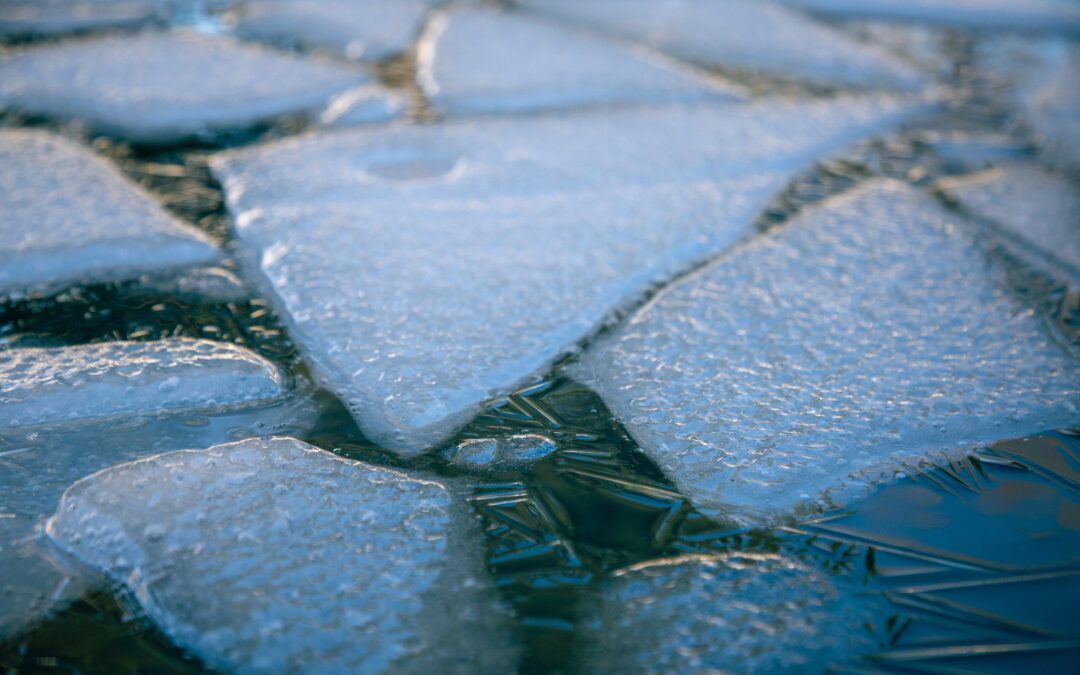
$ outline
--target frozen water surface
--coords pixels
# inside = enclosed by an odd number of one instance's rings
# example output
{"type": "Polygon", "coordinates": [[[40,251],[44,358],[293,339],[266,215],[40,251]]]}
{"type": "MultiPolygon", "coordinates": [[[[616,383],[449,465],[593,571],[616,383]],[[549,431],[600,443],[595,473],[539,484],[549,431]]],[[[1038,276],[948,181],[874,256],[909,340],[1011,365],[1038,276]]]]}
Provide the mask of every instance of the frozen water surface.
{"type": "Polygon", "coordinates": [[[557,448],[555,441],[545,435],[537,434],[516,434],[495,438],[486,438],[468,439],[443,452],[451,463],[468,469],[481,470],[489,469],[502,470],[525,469],[555,452],[557,448]]]}
{"type": "Polygon", "coordinates": [[[909,65],[873,45],[861,43],[842,32],[781,6],[757,0],[735,0],[695,2],[670,0],[518,0],[518,5],[644,44],[676,57],[703,65],[765,73],[786,78],[804,79],[820,84],[863,87],[919,88],[922,80],[909,65]]]}
{"type": "Polygon", "coordinates": [[[492,9],[462,9],[436,18],[419,53],[420,83],[434,106],[452,114],[507,112],[598,104],[735,97],[684,67],[611,40],[536,17],[492,9]],[[528,56],[522,59],[522,49],[528,56]]]}
{"type": "Polygon", "coordinates": [[[880,637],[869,629],[887,611],[881,600],[836,588],[846,580],[832,578],[804,562],[777,554],[745,553],[714,556],[693,556],[649,562],[617,572],[612,579],[599,587],[597,603],[581,623],[587,641],[584,654],[587,672],[636,672],[659,673],[684,672],[820,672],[877,649],[880,637]]]}
{"type": "Polygon", "coordinates": [[[1041,254],[1060,264],[1064,271],[1075,279],[1080,279],[1080,189],[1074,182],[1032,164],[1014,164],[1004,165],[975,174],[948,180],[942,186],[946,193],[971,213],[993,221],[1023,244],[1033,247],[1041,254]]]}
{"type": "Polygon", "coordinates": [[[858,138],[881,131],[911,115],[918,107],[892,99],[842,98],[827,102],[673,106],[556,118],[540,117],[314,135],[223,156],[213,164],[226,189],[242,245],[275,294],[296,338],[325,384],[346,400],[368,438],[402,454],[415,454],[444,440],[476,412],[478,404],[549,364],[599,325],[611,312],[684,267],[719,252],[747,233],[762,206],[798,169],[858,138]]]}
{"type": "Polygon", "coordinates": [[[138,26],[156,18],[162,5],[154,0],[5,0],[0,6],[0,35],[46,35],[85,30],[138,26]]]}
{"type": "Polygon", "coordinates": [[[60,137],[41,131],[0,130],[0,258],[0,291],[19,291],[39,286],[69,282],[122,279],[157,270],[182,267],[213,260],[218,252],[205,235],[169,216],[155,201],[90,151],[60,137]]]}
{"type": "Polygon", "coordinates": [[[1080,6],[1073,0],[781,0],[789,5],[840,18],[868,18],[940,24],[958,28],[986,28],[1012,30],[1049,31],[1080,34],[1080,6]]]}
{"type": "Polygon", "coordinates": [[[147,614],[179,644],[193,651],[210,667],[242,672],[281,670],[304,672],[508,672],[518,657],[476,549],[475,530],[444,485],[342,458],[289,438],[269,438],[165,454],[110,468],[78,482],[66,492],[46,531],[53,542],[128,587],[147,614]]]}
{"type": "Polygon", "coordinates": [[[849,480],[888,470],[900,458],[1071,424],[1080,408],[1080,361],[1057,342],[1044,321],[1012,297],[1000,270],[952,216],[900,183],[876,181],[806,212],[781,231],[749,243],[671,287],[586,352],[575,372],[592,384],[649,455],[703,512],[755,520],[785,511],[835,488],[842,498],[849,480]]]}
{"type": "Polygon", "coordinates": [[[327,48],[350,58],[366,61],[384,60],[406,51],[414,40],[431,5],[439,4],[432,0],[255,0],[247,3],[235,26],[235,33],[243,37],[309,47],[327,48]]]}
{"type": "Polygon", "coordinates": [[[80,120],[95,130],[141,142],[168,143],[225,131],[244,129],[271,117],[322,109],[334,95],[370,81],[368,76],[359,70],[229,40],[176,32],[148,32],[129,36],[112,36],[23,49],[0,58],[0,104],[24,111],[80,120]]]}
{"type": "Polygon", "coordinates": [[[178,338],[153,342],[115,342],[55,348],[17,348],[0,351],[0,427],[18,427],[85,419],[248,406],[270,402],[283,394],[283,376],[273,364],[245,349],[226,343],[178,338]]]}

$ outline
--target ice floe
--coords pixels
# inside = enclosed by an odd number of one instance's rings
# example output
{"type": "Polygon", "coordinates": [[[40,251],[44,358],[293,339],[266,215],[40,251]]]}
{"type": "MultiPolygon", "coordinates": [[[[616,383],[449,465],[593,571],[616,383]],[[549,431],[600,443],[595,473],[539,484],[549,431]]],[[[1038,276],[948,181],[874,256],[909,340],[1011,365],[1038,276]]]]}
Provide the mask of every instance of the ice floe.
{"type": "Polygon", "coordinates": [[[142,25],[158,17],[161,3],[156,0],[5,0],[0,6],[0,35],[38,36],[107,28],[122,28],[142,25]]]}
{"type": "Polygon", "coordinates": [[[245,349],[231,344],[182,338],[151,342],[115,342],[52,348],[17,348],[0,351],[0,427],[20,427],[84,419],[216,409],[264,404],[283,395],[283,376],[273,364],[245,349]]]}
{"type": "Polygon", "coordinates": [[[261,270],[261,277],[321,380],[347,403],[367,436],[385,447],[411,455],[438,444],[471,418],[479,404],[553,362],[618,308],[681,269],[721,251],[747,233],[764,203],[795,173],[820,156],[905,120],[922,108],[890,97],[840,98],[824,102],[776,102],[753,105],[673,105],[556,117],[474,120],[431,127],[405,126],[314,135],[219,156],[212,164],[226,190],[249,268],[261,270]]]}
{"type": "Polygon", "coordinates": [[[970,212],[999,225],[1010,240],[1018,239],[1023,248],[1031,247],[1058,265],[1075,280],[1080,280],[1080,187],[1074,182],[1032,164],[1011,163],[978,173],[945,180],[939,185],[949,196],[970,212]]]}
{"type": "Polygon", "coordinates": [[[623,44],[538,17],[487,8],[468,8],[438,16],[432,23],[418,52],[419,82],[435,107],[451,114],[514,112],[585,105],[703,99],[711,97],[733,99],[730,86],[723,92],[719,84],[659,56],[647,54],[623,44]]]}
{"type": "Polygon", "coordinates": [[[150,197],[90,151],[60,137],[42,131],[4,130],[0,132],[0,265],[0,292],[15,291],[70,282],[115,280],[212,261],[219,254],[206,236],[172,218],[150,197]]]}
{"type": "Polygon", "coordinates": [[[370,80],[364,72],[353,68],[229,40],[179,32],[148,32],[129,36],[112,36],[22,49],[0,59],[0,106],[82,121],[96,131],[146,143],[168,143],[225,131],[241,130],[277,116],[321,110],[333,96],[370,80]]]}
{"type": "Polygon", "coordinates": [[[1019,302],[1006,285],[1004,272],[956,220],[928,198],[899,183],[879,179],[805,212],[782,230],[740,247],[661,293],[609,335],[590,347],[574,372],[595,388],[644,449],[697,507],[708,514],[759,522],[826,494],[841,500],[904,459],[1074,423],[1080,407],[1080,362],[1033,311],[1019,302]]]}
{"type": "Polygon", "coordinates": [[[282,670],[306,672],[508,672],[515,667],[518,651],[483,565],[475,520],[444,485],[342,458],[290,438],[268,438],[165,454],[113,467],[81,480],[67,491],[46,530],[52,542],[127,586],[150,618],[178,644],[194,652],[211,668],[243,672],[282,670]]]}
{"type": "Polygon", "coordinates": [[[676,0],[518,0],[519,5],[641,43],[676,57],[698,64],[807,80],[817,84],[864,87],[918,88],[923,83],[915,70],[899,59],[872,45],[862,43],[835,29],[781,6],[758,0],[726,0],[722,2],[690,2],[676,0]]]}
{"type": "Polygon", "coordinates": [[[823,672],[875,650],[883,633],[872,629],[885,614],[884,602],[836,586],[842,581],[793,558],[775,554],[738,553],[720,556],[691,556],[642,564],[618,572],[600,587],[597,601],[580,622],[586,671],[652,673],[691,672],[823,672]]]}
{"type": "Polygon", "coordinates": [[[837,18],[848,18],[894,20],[945,25],[950,27],[971,29],[984,28],[994,29],[1080,33],[1080,6],[1073,0],[781,0],[787,4],[837,18]]]}
{"type": "Polygon", "coordinates": [[[381,61],[407,51],[418,34],[430,6],[437,3],[429,0],[256,0],[247,4],[234,28],[235,33],[243,37],[310,48],[325,48],[356,60],[381,61]]]}

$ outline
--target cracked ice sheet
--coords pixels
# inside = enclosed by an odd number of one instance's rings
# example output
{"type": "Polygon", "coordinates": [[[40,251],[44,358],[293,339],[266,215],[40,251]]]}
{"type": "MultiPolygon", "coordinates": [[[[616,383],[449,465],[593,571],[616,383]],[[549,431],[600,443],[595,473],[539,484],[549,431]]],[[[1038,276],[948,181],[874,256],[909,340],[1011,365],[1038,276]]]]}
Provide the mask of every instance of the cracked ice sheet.
{"type": "Polygon", "coordinates": [[[381,61],[407,51],[419,32],[430,6],[438,3],[431,0],[256,0],[249,3],[237,21],[234,30],[237,35],[245,38],[332,50],[350,58],[365,61],[381,61]]]}
{"type": "Polygon", "coordinates": [[[679,270],[719,252],[747,233],[764,203],[799,169],[857,139],[888,129],[922,109],[890,98],[840,98],[829,102],[732,105],[665,106],[564,116],[474,120],[452,124],[313,135],[219,156],[212,164],[227,193],[249,272],[257,270],[321,380],[347,403],[365,435],[383,446],[409,456],[440,443],[474,415],[480,403],[544,369],[620,307],[679,270]]]}
{"type": "Polygon", "coordinates": [[[710,98],[734,100],[733,86],[726,91],[702,76],[665,59],[598,36],[540,18],[488,8],[458,10],[435,18],[418,52],[419,81],[434,107],[454,115],[542,110],[577,106],[643,102],[703,100],[710,98]]]}
{"type": "Polygon", "coordinates": [[[317,111],[325,107],[332,97],[360,85],[371,87],[370,78],[360,70],[230,40],[180,32],[147,32],[138,34],[73,41],[18,50],[0,59],[0,105],[29,112],[79,120],[94,130],[144,143],[172,143],[225,131],[244,130],[266,120],[287,114],[317,111]]]}
{"type": "Polygon", "coordinates": [[[787,78],[805,79],[818,84],[874,88],[919,89],[924,82],[912,67],[881,49],[858,41],[839,31],[786,8],[755,0],[727,0],[723,2],[688,2],[678,0],[518,0],[517,5],[644,44],[675,57],[703,65],[760,72],[787,78]]]}
{"type": "Polygon", "coordinates": [[[52,542],[128,587],[149,617],[178,644],[198,655],[210,668],[241,672],[279,670],[306,672],[510,672],[517,662],[518,651],[507,626],[508,614],[500,605],[483,565],[477,524],[461,498],[444,485],[346,459],[289,438],[268,438],[160,455],[107,469],[73,485],[45,529],[52,542]]]}
{"type": "Polygon", "coordinates": [[[827,672],[830,666],[850,661],[877,648],[883,633],[868,629],[890,613],[882,601],[863,596],[803,562],[777,554],[736,553],[722,556],[693,556],[655,561],[620,570],[598,588],[596,601],[579,625],[586,672],[609,673],[734,672],[827,672]]]}
{"type": "Polygon", "coordinates": [[[1014,243],[1018,238],[1022,249],[1033,247],[1043,258],[1048,258],[1074,280],[1080,280],[1080,190],[1075,183],[1032,164],[1006,164],[979,173],[941,181],[941,188],[969,212],[998,224],[1014,243]]]}
{"type": "Polygon", "coordinates": [[[267,406],[202,415],[181,411],[169,416],[143,416],[14,429],[0,428],[0,571],[0,641],[17,633],[95,587],[97,578],[51,554],[35,537],[42,523],[54,513],[62,493],[78,479],[118,463],[177,449],[209,446],[242,438],[270,434],[301,434],[313,427],[319,410],[308,398],[298,397],[267,406]]]}
{"type": "Polygon", "coordinates": [[[780,0],[791,6],[838,18],[896,20],[972,29],[983,28],[1013,30],[1065,32],[1073,34],[1080,33],[1080,6],[1073,0],[780,0]]]}
{"type": "Polygon", "coordinates": [[[120,280],[151,272],[181,268],[214,260],[219,253],[206,236],[167,214],[160,205],[110,165],[85,148],[60,137],[40,131],[0,130],[0,266],[0,292],[21,291],[46,285],[80,281],[120,280]]]}
{"type": "Polygon", "coordinates": [[[283,375],[272,363],[245,349],[228,343],[177,338],[150,342],[115,342],[52,348],[19,348],[0,351],[0,428],[31,426],[85,419],[217,409],[265,404],[284,395],[283,375]]]}
{"type": "Polygon", "coordinates": [[[946,450],[1075,423],[1080,406],[1080,359],[1062,347],[1043,320],[1009,294],[1004,273],[956,223],[956,218],[900,183],[878,180],[807,211],[781,230],[747,244],[665,290],[608,336],[591,346],[572,373],[593,386],[646,452],[705,514],[761,522],[824,495],[841,500],[896,464],[931,450],[946,450]]]}

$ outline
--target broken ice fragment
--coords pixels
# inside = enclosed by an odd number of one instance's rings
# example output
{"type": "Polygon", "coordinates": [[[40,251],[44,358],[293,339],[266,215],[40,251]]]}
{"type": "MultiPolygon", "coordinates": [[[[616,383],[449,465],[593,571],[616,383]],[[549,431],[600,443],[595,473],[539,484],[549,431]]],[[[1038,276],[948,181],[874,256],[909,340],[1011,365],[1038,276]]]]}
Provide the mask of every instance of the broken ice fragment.
{"type": "Polygon", "coordinates": [[[687,2],[673,0],[518,0],[522,6],[647,45],[660,51],[696,64],[807,80],[817,84],[878,88],[916,89],[922,80],[910,66],[875,46],[861,43],[842,32],[781,6],[758,0],[726,0],[722,2],[687,2]]]}
{"type": "Polygon", "coordinates": [[[1038,254],[1052,261],[1075,280],[1080,280],[1080,190],[1075,183],[1031,164],[1007,164],[980,173],[943,180],[939,185],[952,198],[968,211],[1000,226],[1010,241],[1019,244],[1021,249],[1034,248],[1038,254]]]}
{"type": "Polygon", "coordinates": [[[109,28],[124,28],[145,24],[158,16],[160,4],[157,0],[5,0],[0,6],[0,35],[33,36],[50,35],[71,32],[109,28]]]}
{"type": "Polygon", "coordinates": [[[351,58],[366,61],[381,61],[409,50],[431,3],[420,0],[257,0],[249,4],[236,23],[235,32],[242,37],[310,48],[325,48],[351,58]]]}
{"type": "Polygon", "coordinates": [[[1074,34],[1080,32],[1080,8],[1074,0],[781,0],[787,4],[835,18],[894,20],[943,25],[956,28],[976,29],[981,28],[1029,31],[1050,31],[1074,34]]]}
{"type": "Polygon", "coordinates": [[[839,581],[795,559],[776,554],[736,553],[719,556],[690,556],[644,563],[620,571],[600,587],[596,604],[580,622],[586,672],[660,673],[679,672],[820,672],[876,650],[884,632],[875,630],[885,613],[884,602],[836,585],[839,581]]]}
{"type": "Polygon", "coordinates": [[[714,98],[734,100],[735,96],[687,69],[611,40],[541,18],[492,9],[467,8],[439,16],[432,24],[418,53],[419,80],[433,106],[452,114],[511,112],[587,105],[714,98]]]}
{"type": "Polygon", "coordinates": [[[39,131],[5,130],[0,131],[0,263],[0,291],[18,291],[53,284],[127,279],[143,273],[184,267],[213,260],[218,252],[206,236],[168,215],[156,202],[107,163],[88,150],[58,136],[39,131]]]}
{"type": "Polygon", "coordinates": [[[954,217],[903,184],[879,180],[806,211],[782,230],[741,247],[671,287],[587,351],[574,372],[595,388],[640,444],[693,503],[707,514],[761,520],[817,498],[832,488],[840,500],[873,471],[888,471],[899,459],[1073,423],[1080,409],[1080,359],[1065,349],[1043,321],[1011,295],[1004,274],[954,217]]]}
{"type": "Polygon", "coordinates": [[[474,120],[454,124],[317,134],[220,156],[212,164],[227,193],[249,269],[271,294],[322,381],[347,403],[368,438],[402,454],[415,454],[440,443],[471,418],[479,406],[550,363],[599,326],[611,312],[638,298],[649,286],[728,247],[749,231],[761,207],[792,175],[818,157],[900,121],[919,109],[892,99],[842,97],[828,102],[739,105],[660,106],[564,116],[474,120]]]}
{"type": "Polygon", "coordinates": [[[538,434],[516,434],[505,437],[469,439],[462,442],[444,452],[451,463],[466,469],[481,470],[489,469],[500,470],[524,469],[552,454],[558,448],[550,437],[538,434]]]}
{"type": "Polygon", "coordinates": [[[289,438],[267,438],[165,454],[113,467],[75,483],[65,494],[46,531],[53,542],[128,587],[149,617],[175,642],[200,657],[210,668],[244,672],[283,670],[302,672],[506,672],[513,669],[518,655],[483,564],[473,518],[444,485],[349,460],[289,438]]]}
{"type": "Polygon", "coordinates": [[[223,131],[242,130],[276,116],[320,110],[334,95],[370,79],[363,72],[313,58],[304,58],[222,38],[212,38],[177,32],[149,32],[131,36],[115,36],[18,50],[0,61],[0,104],[20,110],[83,121],[95,130],[143,143],[169,143],[223,131]]]}
{"type": "Polygon", "coordinates": [[[152,342],[117,342],[53,348],[19,348],[0,351],[0,428],[48,424],[79,419],[100,418],[224,408],[263,404],[283,395],[283,376],[273,364],[245,349],[226,343],[178,338],[152,342]]]}

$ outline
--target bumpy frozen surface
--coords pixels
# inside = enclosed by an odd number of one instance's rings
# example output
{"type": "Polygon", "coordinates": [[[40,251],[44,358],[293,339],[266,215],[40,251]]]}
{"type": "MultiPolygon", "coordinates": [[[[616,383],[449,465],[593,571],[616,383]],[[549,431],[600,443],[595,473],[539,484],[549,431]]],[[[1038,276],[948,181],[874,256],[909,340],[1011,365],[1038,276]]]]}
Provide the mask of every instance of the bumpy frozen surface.
{"type": "Polygon", "coordinates": [[[53,135],[39,131],[0,130],[0,260],[0,292],[64,282],[110,280],[137,276],[141,273],[186,266],[215,259],[217,251],[204,235],[169,216],[160,206],[106,162],[76,144],[53,135]]]}
{"type": "Polygon", "coordinates": [[[251,267],[260,268],[292,329],[323,381],[347,402],[367,436],[384,446],[410,455],[439,443],[470,418],[480,402],[503,391],[550,362],[597,326],[610,312],[684,266],[720,251],[746,233],[763,204],[797,169],[859,137],[888,127],[913,111],[893,99],[842,99],[815,103],[775,103],[750,106],[672,106],[555,118],[539,117],[315,135],[224,156],[213,164],[225,187],[251,267]]]}
{"type": "Polygon", "coordinates": [[[419,31],[430,5],[437,3],[418,0],[256,0],[249,3],[235,26],[236,33],[243,37],[332,50],[354,59],[376,61],[388,58],[407,50],[419,31]]]}
{"type": "Polygon", "coordinates": [[[234,407],[267,403],[283,394],[282,376],[275,366],[248,350],[226,343],[178,338],[152,342],[115,342],[55,348],[22,348],[0,351],[0,427],[27,426],[81,419],[234,407]]]}
{"type": "Polygon", "coordinates": [[[1080,6],[1073,0],[782,0],[790,5],[838,17],[866,18],[934,23],[963,28],[998,28],[1016,30],[1058,31],[1070,33],[1080,33],[1080,6]]]}
{"type": "Polygon", "coordinates": [[[1011,296],[1001,272],[948,214],[924,197],[895,182],[877,181],[804,213],[778,233],[754,241],[664,291],[611,335],[591,347],[575,371],[596,389],[645,450],[692,501],[706,513],[753,520],[784,511],[834,488],[842,500],[850,476],[888,470],[894,458],[1028,433],[1073,423],[1080,408],[1080,360],[1059,345],[1041,320],[1011,296]]]}
{"type": "Polygon", "coordinates": [[[617,673],[726,672],[825,672],[829,666],[853,660],[878,647],[878,636],[868,628],[888,613],[878,600],[859,597],[848,589],[837,589],[832,578],[794,559],[774,554],[734,554],[726,556],[673,559],[644,564],[622,571],[600,588],[598,602],[579,626],[585,635],[585,671],[617,673]]]}
{"type": "Polygon", "coordinates": [[[947,181],[946,192],[970,212],[999,224],[1007,233],[1057,263],[1075,279],[1080,279],[1080,190],[1074,182],[1030,164],[1008,164],[980,173],[947,181]]]}
{"type": "Polygon", "coordinates": [[[762,72],[789,78],[800,78],[819,83],[845,86],[917,88],[921,80],[908,65],[874,46],[858,42],[843,33],[783,7],[756,0],[726,0],[722,2],[690,2],[676,0],[519,0],[519,5],[645,44],[669,54],[698,64],[762,72]]]}
{"type": "Polygon", "coordinates": [[[368,80],[361,71],[227,40],[179,33],[148,32],[132,36],[114,36],[18,50],[0,61],[0,103],[17,109],[84,121],[96,130],[143,142],[171,142],[224,130],[243,129],[268,118],[322,108],[333,95],[368,80]]]}
{"type": "Polygon", "coordinates": [[[153,0],[5,0],[0,5],[0,34],[23,35],[47,35],[74,31],[139,25],[155,18],[161,5],[153,0]]]}
{"type": "Polygon", "coordinates": [[[452,114],[503,112],[566,107],[580,105],[735,97],[723,93],[703,79],[684,68],[610,40],[540,18],[498,10],[477,8],[455,11],[435,19],[419,52],[420,83],[434,106],[452,114]]]}
{"type": "Polygon", "coordinates": [[[517,659],[478,554],[475,528],[455,508],[445,486],[342,458],[289,438],[269,438],[161,455],[107,469],[76,483],[65,494],[46,531],[53,541],[79,558],[127,585],[149,616],[179,644],[191,649],[211,667],[232,671],[367,672],[441,672],[509,672],[517,659]]]}

